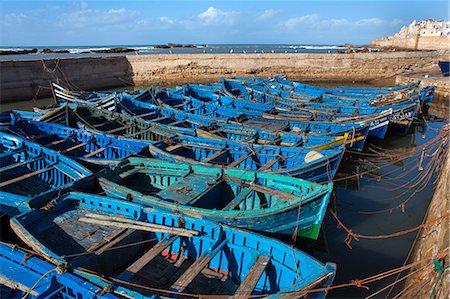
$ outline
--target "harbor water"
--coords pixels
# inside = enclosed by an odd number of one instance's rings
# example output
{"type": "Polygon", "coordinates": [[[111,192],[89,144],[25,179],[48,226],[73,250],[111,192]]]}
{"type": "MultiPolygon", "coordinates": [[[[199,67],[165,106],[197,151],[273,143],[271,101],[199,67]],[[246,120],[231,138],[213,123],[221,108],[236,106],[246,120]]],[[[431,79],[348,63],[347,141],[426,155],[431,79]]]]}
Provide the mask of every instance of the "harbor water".
{"type": "MultiPolygon", "coordinates": [[[[406,136],[389,135],[383,140],[370,139],[363,153],[346,153],[342,161],[336,178],[334,198],[330,203],[329,209],[336,211],[338,219],[344,223],[346,227],[361,235],[374,236],[386,235],[416,227],[421,224],[433,194],[433,179],[431,179],[425,188],[410,198],[403,208],[391,209],[407,199],[419,187],[414,184],[425,171],[418,169],[427,162],[427,157],[420,163],[420,153],[401,159],[393,159],[391,163],[385,159],[381,161],[376,159],[376,153],[410,149],[425,144],[437,135],[444,122],[432,121],[426,123],[417,123],[406,136]]],[[[337,226],[337,219],[328,211],[318,241],[294,240],[288,237],[275,236],[286,242],[290,243],[311,254],[322,262],[333,262],[338,265],[334,286],[365,278],[403,265],[414,243],[417,231],[392,238],[368,239],[354,239],[349,243],[344,242],[348,234],[344,229],[337,226]]],[[[395,275],[366,286],[370,289],[354,286],[333,290],[329,293],[328,298],[363,298],[392,283],[395,275]]],[[[44,99],[35,101],[1,105],[2,112],[11,109],[32,110],[33,106],[47,105],[53,103],[52,99],[44,99]]],[[[377,298],[392,297],[401,289],[401,282],[388,294],[389,288],[375,297],[377,298]]],[[[5,230],[7,222],[2,216],[2,233],[4,240],[15,238],[5,230]]]]}

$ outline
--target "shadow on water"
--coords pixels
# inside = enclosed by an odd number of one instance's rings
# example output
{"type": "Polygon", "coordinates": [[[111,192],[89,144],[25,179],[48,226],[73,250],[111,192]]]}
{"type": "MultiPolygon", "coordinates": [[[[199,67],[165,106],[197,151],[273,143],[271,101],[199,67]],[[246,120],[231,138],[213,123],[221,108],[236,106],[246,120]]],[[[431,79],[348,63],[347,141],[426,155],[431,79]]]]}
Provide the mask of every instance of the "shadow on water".
{"type": "MultiPolygon", "coordinates": [[[[426,188],[418,193],[406,204],[405,209],[395,209],[391,211],[374,213],[365,213],[371,211],[378,211],[392,208],[399,204],[408,197],[409,193],[404,196],[405,187],[397,188],[402,185],[412,183],[415,177],[419,174],[418,165],[420,153],[396,163],[373,164],[368,165],[361,161],[361,155],[355,154],[347,154],[343,160],[340,167],[338,177],[342,177],[372,169],[374,174],[352,179],[350,183],[345,181],[335,184],[335,199],[330,203],[330,207],[336,210],[339,218],[345,225],[356,233],[373,236],[384,235],[416,227],[421,224],[433,194],[432,180],[426,188]]],[[[311,248],[309,252],[322,261],[329,261],[337,263],[338,267],[334,285],[343,284],[355,279],[361,279],[402,266],[415,239],[417,232],[413,232],[399,237],[379,239],[360,239],[351,241],[352,250],[343,242],[348,235],[342,228],[338,228],[336,219],[328,212],[323,224],[321,235],[315,247],[311,248]]],[[[386,150],[404,149],[419,146],[434,138],[444,123],[440,122],[429,123],[429,128],[422,126],[417,126],[405,136],[389,136],[384,140],[370,140],[369,148],[375,148],[379,147],[386,150]]],[[[329,293],[328,298],[359,298],[366,297],[394,281],[396,275],[369,285],[369,291],[363,288],[351,287],[335,290],[329,293]]],[[[390,295],[398,293],[402,285],[400,282],[390,295]]],[[[386,291],[376,297],[384,297],[388,295],[386,291]]]]}

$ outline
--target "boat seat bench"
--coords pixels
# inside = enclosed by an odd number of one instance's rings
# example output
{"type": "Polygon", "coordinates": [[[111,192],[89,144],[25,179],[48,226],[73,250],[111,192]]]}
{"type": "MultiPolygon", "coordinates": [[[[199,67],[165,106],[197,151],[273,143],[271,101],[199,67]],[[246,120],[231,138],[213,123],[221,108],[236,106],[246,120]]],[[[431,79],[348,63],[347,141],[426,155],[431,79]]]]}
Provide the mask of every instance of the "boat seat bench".
{"type": "Polygon", "coordinates": [[[162,239],[143,255],[137,260],[133,263],[121,274],[121,279],[125,276],[129,278],[133,276],[133,275],[137,273],[148,264],[157,256],[161,254],[164,250],[176,241],[179,237],[179,235],[172,236],[167,236],[162,239]]]}
{"type": "Polygon", "coordinates": [[[248,298],[251,294],[256,286],[261,276],[267,267],[270,261],[270,257],[265,255],[261,255],[256,258],[254,263],[245,277],[243,281],[242,281],[234,295],[234,297],[241,298],[248,298]]]}
{"type": "Polygon", "coordinates": [[[239,194],[221,210],[232,210],[247,198],[248,196],[252,191],[252,189],[248,188],[243,188],[239,194]]]}
{"type": "Polygon", "coordinates": [[[219,243],[214,249],[210,248],[205,251],[177,280],[171,287],[170,289],[174,291],[183,292],[184,290],[195,278],[209,263],[220,250],[224,247],[228,240],[225,239],[219,243]]]}
{"type": "Polygon", "coordinates": [[[191,205],[204,194],[213,188],[214,185],[218,184],[217,178],[205,175],[202,175],[194,173],[190,173],[181,180],[179,180],[170,185],[169,187],[159,192],[155,196],[160,198],[170,200],[177,203],[184,205],[190,204],[191,205]]]}

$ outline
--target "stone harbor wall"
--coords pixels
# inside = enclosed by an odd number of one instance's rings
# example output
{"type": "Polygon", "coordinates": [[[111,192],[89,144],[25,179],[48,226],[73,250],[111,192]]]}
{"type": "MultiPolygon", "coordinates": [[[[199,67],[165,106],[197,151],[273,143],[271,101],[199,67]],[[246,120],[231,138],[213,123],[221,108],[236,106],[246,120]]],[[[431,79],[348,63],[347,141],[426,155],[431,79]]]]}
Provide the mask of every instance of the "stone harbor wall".
{"type": "Polygon", "coordinates": [[[129,85],[133,82],[133,74],[129,61],[124,57],[106,57],[102,58],[89,58],[67,59],[41,60],[13,61],[0,61],[1,74],[0,79],[0,102],[7,102],[22,101],[51,96],[50,83],[51,80],[56,81],[60,80],[73,89],[80,90],[98,90],[129,85]]]}
{"type": "Polygon", "coordinates": [[[59,80],[72,89],[85,90],[98,90],[135,84],[142,86],[152,85],[169,86],[188,83],[204,83],[217,82],[223,76],[229,77],[242,76],[258,76],[265,77],[288,72],[289,79],[320,82],[342,82],[347,81],[368,82],[388,78],[392,79],[397,75],[407,72],[427,72],[436,68],[437,61],[443,57],[444,51],[432,51],[428,52],[386,52],[335,54],[224,54],[216,55],[208,54],[136,55],[94,58],[79,58],[19,61],[0,61],[1,74],[0,81],[0,101],[4,103],[50,96],[49,80],[59,80]]]}
{"type": "MultiPolygon", "coordinates": [[[[438,253],[447,252],[444,266],[450,265],[449,255],[450,229],[450,222],[448,216],[430,226],[426,226],[421,232],[418,237],[418,241],[414,249],[413,259],[411,262],[419,261],[425,259],[434,259],[438,253]]],[[[435,193],[428,209],[428,215],[425,222],[442,217],[450,212],[450,151],[448,151],[438,182],[436,186],[435,193]]],[[[449,298],[450,284],[450,269],[447,269],[443,274],[439,282],[436,286],[434,297],[430,297],[431,289],[427,288],[414,288],[414,286],[421,283],[426,280],[432,281],[434,286],[438,273],[434,272],[425,276],[420,271],[408,278],[404,289],[415,289],[415,293],[408,293],[408,298],[427,298],[440,299],[449,298]]]]}

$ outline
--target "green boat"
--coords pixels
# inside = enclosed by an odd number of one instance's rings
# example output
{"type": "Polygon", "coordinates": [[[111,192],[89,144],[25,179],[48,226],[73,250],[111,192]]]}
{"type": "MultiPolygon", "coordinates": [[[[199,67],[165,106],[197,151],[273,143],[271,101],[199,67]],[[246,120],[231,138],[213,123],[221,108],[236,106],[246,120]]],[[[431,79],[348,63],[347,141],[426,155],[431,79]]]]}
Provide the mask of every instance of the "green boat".
{"type": "Polygon", "coordinates": [[[264,232],[290,235],[295,234],[306,238],[317,239],[332,190],[332,184],[318,184],[292,177],[263,172],[257,172],[239,169],[231,169],[212,166],[167,162],[162,160],[132,157],[123,161],[113,170],[100,174],[99,183],[107,195],[112,197],[130,200],[152,207],[176,212],[196,218],[203,218],[238,227],[264,232]]]}

